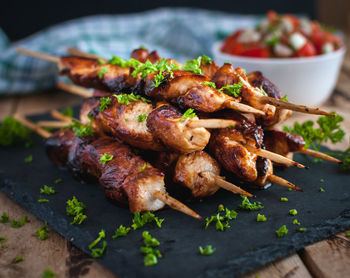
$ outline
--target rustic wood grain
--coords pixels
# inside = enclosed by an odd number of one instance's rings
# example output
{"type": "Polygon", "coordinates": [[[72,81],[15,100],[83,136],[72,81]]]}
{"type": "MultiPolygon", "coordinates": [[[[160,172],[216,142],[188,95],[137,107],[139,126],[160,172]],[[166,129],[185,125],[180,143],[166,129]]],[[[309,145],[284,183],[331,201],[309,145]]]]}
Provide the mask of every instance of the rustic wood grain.
{"type": "Polygon", "coordinates": [[[253,271],[239,278],[278,278],[282,277],[295,278],[310,278],[312,277],[309,272],[300,258],[297,254],[294,254],[269,264],[262,268],[253,271]]]}

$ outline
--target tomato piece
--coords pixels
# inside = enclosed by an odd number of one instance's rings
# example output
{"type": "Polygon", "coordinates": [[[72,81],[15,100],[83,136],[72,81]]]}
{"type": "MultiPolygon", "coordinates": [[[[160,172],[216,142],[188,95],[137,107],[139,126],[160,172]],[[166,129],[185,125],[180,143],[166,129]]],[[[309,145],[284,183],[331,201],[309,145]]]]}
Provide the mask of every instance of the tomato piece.
{"type": "Polygon", "coordinates": [[[244,30],[243,29],[239,29],[241,30],[238,30],[233,34],[226,38],[221,49],[221,51],[227,53],[231,53],[233,49],[237,48],[236,47],[236,44],[238,44],[237,39],[244,30]]]}
{"type": "Polygon", "coordinates": [[[274,22],[277,16],[277,13],[275,11],[271,10],[270,9],[267,13],[267,17],[269,22],[272,23],[274,22]]]}
{"type": "Polygon", "coordinates": [[[240,55],[243,56],[249,57],[264,58],[268,58],[270,55],[269,50],[265,48],[259,47],[251,47],[253,48],[248,48],[241,52],[240,55]]]}
{"type": "Polygon", "coordinates": [[[315,56],[317,53],[316,49],[312,43],[308,41],[308,42],[305,43],[303,47],[302,47],[295,53],[295,57],[304,57],[315,56]]]}

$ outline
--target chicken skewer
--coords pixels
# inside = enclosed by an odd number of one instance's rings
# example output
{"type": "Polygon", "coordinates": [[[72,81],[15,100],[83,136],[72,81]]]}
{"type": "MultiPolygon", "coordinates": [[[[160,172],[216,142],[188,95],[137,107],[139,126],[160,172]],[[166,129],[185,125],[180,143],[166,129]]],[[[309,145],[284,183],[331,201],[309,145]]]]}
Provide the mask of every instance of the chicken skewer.
{"type": "MultiPolygon", "coordinates": [[[[216,161],[204,152],[195,152],[196,161],[197,168],[192,165],[186,165],[187,173],[183,174],[186,170],[183,168],[178,169],[177,172],[182,174],[186,176],[195,174],[199,175],[200,174],[206,176],[206,179],[202,179],[200,184],[193,184],[185,183],[185,186],[193,190],[197,190],[203,187],[207,188],[214,187],[217,189],[214,193],[221,187],[236,194],[242,194],[247,196],[252,197],[253,195],[237,186],[224,180],[223,178],[219,176],[219,172],[215,171],[215,169],[221,169],[220,168],[216,161]],[[205,169],[202,171],[196,171],[200,168],[205,169]],[[204,158],[208,158],[206,162],[204,158]],[[214,169],[212,172],[208,170],[214,169]]],[[[67,125],[70,122],[66,122],[67,116],[62,117],[63,115],[56,110],[52,110],[52,116],[57,119],[63,120],[63,124],[67,125]]],[[[191,154],[182,155],[179,157],[184,157],[188,158],[191,154]]],[[[198,193],[193,193],[194,196],[197,197],[198,193]]],[[[173,155],[179,156],[177,153],[173,155]]]]}
{"type": "Polygon", "coordinates": [[[14,118],[46,139],[47,152],[49,157],[56,165],[69,167],[75,175],[87,181],[99,181],[105,192],[106,196],[115,200],[121,203],[128,203],[131,212],[154,211],[162,209],[166,203],[172,208],[180,211],[197,219],[202,219],[199,215],[182,203],[168,195],[165,190],[164,183],[164,174],[159,170],[155,168],[131,152],[130,148],[106,136],[101,137],[96,139],[92,136],[80,137],[75,136],[74,132],[70,129],[60,130],[53,134],[42,129],[32,122],[17,113],[14,118]],[[113,158],[104,164],[100,162],[101,156],[109,151],[113,158]]]}
{"type": "MultiPolygon", "coordinates": [[[[210,81],[208,78],[202,75],[179,70],[173,71],[174,77],[166,88],[161,90],[154,87],[154,79],[156,74],[153,74],[145,81],[139,78],[134,78],[130,73],[133,68],[109,64],[100,65],[96,59],[78,57],[74,56],[61,58],[24,49],[18,48],[17,53],[23,54],[56,63],[59,69],[60,75],[66,75],[76,84],[84,87],[98,89],[113,92],[127,92],[140,91],[140,88],[143,87],[145,94],[158,100],[171,100],[176,103],[177,97],[184,94],[190,88],[203,82],[210,81]],[[106,73],[100,77],[100,71],[105,71],[106,73]]],[[[219,109],[229,108],[243,112],[264,115],[264,112],[239,102],[234,99],[227,96],[225,102],[217,105],[219,109]]]]}
{"type": "MultiPolygon", "coordinates": [[[[213,82],[219,84],[219,89],[227,85],[232,85],[239,82],[243,82],[243,87],[246,91],[243,96],[244,100],[255,107],[254,104],[263,107],[269,104],[281,108],[288,109],[299,112],[321,115],[335,116],[333,114],[323,111],[318,108],[307,107],[307,106],[290,103],[280,99],[283,96],[269,95],[265,95],[261,89],[266,84],[260,84],[267,81],[269,86],[273,88],[275,85],[260,73],[256,72],[251,73],[246,77],[244,71],[239,68],[236,71],[230,64],[226,64],[220,68],[213,61],[209,64],[205,65],[201,64],[201,69],[205,75],[209,77],[213,82]],[[258,80],[252,80],[257,75],[261,75],[262,78],[258,78],[258,80]],[[251,83],[255,83],[255,86],[252,86],[251,83]]],[[[237,107],[234,106],[238,103],[233,98],[229,98],[226,94],[220,93],[216,90],[211,90],[207,89],[212,95],[216,95],[216,98],[227,99],[224,101],[221,100],[223,107],[249,113],[248,111],[242,111],[237,107]]],[[[78,54],[82,57],[92,57],[91,54],[82,52],[78,50],[68,51],[72,54],[78,54]]],[[[136,52],[140,51],[144,52],[144,57],[148,51],[146,50],[138,49],[133,51],[132,55],[132,58],[139,59],[140,55],[133,55],[136,52]]],[[[202,106],[196,107],[196,109],[204,112],[210,112],[201,110],[200,109],[202,106]]],[[[145,58],[139,60],[145,62],[145,58]]],[[[196,94],[193,91],[190,95],[196,94]]],[[[258,115],[260,113],[253,113],[258,115]]],[[[203,91],[203,88],[199,89],[203,91]]]]}
{"type": "MultiPolygon", "coordinates": [[[[205,133],[199,131],[191,133],[184,132],[185,129],[181,127],[181,116],[177,110],[169,106],[163,105],[150,112],[147,117],[147,126],[154,136],[164,142],[174,142],[166,146],[178,150],[182,152],[187,153],[198,150],[204,149],[208,141],[205,133]],[[169,117],[173,119],[171,122],[167,120],[169,117]]],[[[286,166],[296,166],[302,168],[306,167],[285,157],[268,151],[261,148],[257,149],[251,146],[248,146],[252,152],[286,166]]],[[[86,115],[80,118],[83,124],[88,124],[89,120],[86,116],[93,108],[91,107],[98,107],[97,103],[93,101],[85,101],[82,107],[82,111],[81,115],[86,115]]],[[[207,121],[206,127],[211,128],[226,127],[221,123],[220,125],[218,119],[203,119],[203,120],[188,122],[185,126],[193,127],[202,121],[207,121]],[[208,126],[210,122],[213,126],[208,126]]],[[[129,132],[123,132],[123,137],[121,139],[134,146],[140,147],[140,143],[135,141],[135,138],[141,138],[135,134],[130,139],[126,136],[134,131],[130,130],[129,132]]],[[[93,126],[105,126],[110,127],[113,125],[106,123],[111,121],[111,117],[107,120],[104,116],[105,112],[101,113],[96,117],[97,121],[104,122],[93,126]]],[[[129,125],[130,116],[120,117],[119,121],[125,128],[129,125]],[[125,118],[129,119],[125,124],[125,118]]],[[[162,146],[158,145],[154,140],[149,140],[153,150],[163,150],[162,146]]],[[[58,82],[58,87],[65,89],[70,89],[78,86],[69,85],[71,87],[62,86],[58,82]]],[[[235,125],[237,121],[230,119],[232,120],[231,125],[229,121],[227,127],[231,127],[235,125]]],[[[141,146],[144,149],[146,145],[144,142],[141,146]]],[[[245,144],[244,140],[240,140],[242,144],[245,144]]],[[[138,108],[134,110],[140,111],[141,109],[138,108]]],[[[135,125],[132,126],[135,132],[135,125]]],[[[145,106],[145,104],[140,103],[140,105],[145,106]]],[[[120,112],[116,114],[120,116],[120,112]]]]}

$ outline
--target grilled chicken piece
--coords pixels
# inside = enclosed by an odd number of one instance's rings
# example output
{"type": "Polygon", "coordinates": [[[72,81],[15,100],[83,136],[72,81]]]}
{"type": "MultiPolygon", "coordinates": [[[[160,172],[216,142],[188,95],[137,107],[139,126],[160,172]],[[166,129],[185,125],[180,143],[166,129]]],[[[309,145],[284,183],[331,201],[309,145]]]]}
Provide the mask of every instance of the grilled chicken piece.
{"type": "Polygon", "coordinates": [[[289,153],[299,151],[303,149],[305,145],[305,142],[302,136],[281,131],[272,130],[270,131],[265,131],[264,134],[264,144],[268,150],[279,154],[284,156],[288,156],[289,153]]]}
{"type": "Polygon", "coordinates": [[[83,124],[87,124],[91,121],[87,116],[89,113],[93,118],[93,128],[106,134],[110,134],[120,140],[133,146],[148,150],[160,151],[165,149],[161,142],[152,135],[147,126],[145,120],[139,121],[138,116],[144,114],[147,116],[153,109],[152,105],[141,101],[131,101],[129,105],[119,103],[115,97],[111,97],[111,103],[104,111],[100,112],[99,106],[100,102],[98,98],[86,99],[84,101],[82,107],[80,119],[83,124]],[[90,106],[90,112],[88,112],[90,106]]]}
{"type": "Polygon", "coordinates": [[[210,155],[203,151],[198,151],[188,154],[184,154],[179,157],[176,164],[173,178],[174,182],[179,183],[191,190],[193,197],[200,198],[210,196],[214,194],[220,187],[215,184],[215,180],[212,175],[219,176],[220,174],[220,166],[210,155]]]}
{"type": "Polygon", "coordinates": [[[220,67],[213,61],[210,63],[206,63],[204,66],[202,61],[200,68],[202,70],[202,74],[209,78],[210,79],[212,79],[216,73],[219,69],[220,67]]]}
{"type": "Polygon", "coordinates": [[[147,126],[153,135],[157,138],[167,147],[172,151],[184,153],[190,153],[199,150],[203,150],[209,141],[210,133],[204,128],[189,128],[187,125],[188,121],[199,118],[196,117],[191,119],[182,119],[182,114],[174,107],[167,105],[163,105],[150,112],[147,118],[147,126]]]}
{"type": "Polygon", "coordinates": [[[57,132],[47,140],[47,153],[54,163],[59,166],[65,165],[78,177],[83,180],[89,182],[94,182],[98,180],[105,192],[106,196],[115,200],[121,203],[129,203],[130,212],[154,211],[163,208],[164,203],[153,196],[153,192],[158,191],[165,192],[164,183],[164,177],[163,173],[146,162],[139,156],[134,155],[130,148],[116,141],[109,137],[100,137],[96,139],[94,136],[82,137],[83,138],[75,137],[73,131],[66,129],[57,132]],[[113,159],[101,165],[100,159],[104,152],[113,155],[113,159]],[[59,159],[56,158],[59,153],[59,159]],[[67,160],[64,164],[65,158],[67,160]]]}

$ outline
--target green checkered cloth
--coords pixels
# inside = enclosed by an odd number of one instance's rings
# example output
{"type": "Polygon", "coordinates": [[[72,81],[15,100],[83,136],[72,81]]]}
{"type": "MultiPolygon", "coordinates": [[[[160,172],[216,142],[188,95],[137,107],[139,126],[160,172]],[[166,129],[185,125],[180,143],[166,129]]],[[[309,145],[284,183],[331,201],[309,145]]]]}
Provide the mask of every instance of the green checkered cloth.
{"type": "Polygon", "coordinates": [[[205,54],[211,57],[211,47],[214,42],[223,38],[237,28],[242,28],[256,24],[258,18],[254,16],[231,15],[226,13],[184,8],[163,8],[141,13],[124,15],[105,15],[91,16],[62,23],[46,29],[16,43],[10,44],[5,34],[0,30],[0,95],[15,94],[21,94],[48,89],[54,87],[58,77],[56,65],[43,61],[15,53],[16,48],[20,47],[32,50],[61,56],[67,54],[66,50],[68,46],[74,47],[84,51],[104,56],[108,58],[112,55],[128,58],[132,50],[142,45],[151,50],[156,49],[162,57],[173,57],[181,62],[205,54]]]}

